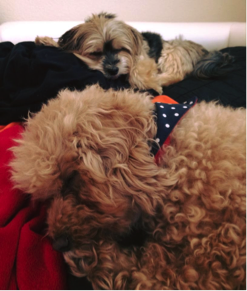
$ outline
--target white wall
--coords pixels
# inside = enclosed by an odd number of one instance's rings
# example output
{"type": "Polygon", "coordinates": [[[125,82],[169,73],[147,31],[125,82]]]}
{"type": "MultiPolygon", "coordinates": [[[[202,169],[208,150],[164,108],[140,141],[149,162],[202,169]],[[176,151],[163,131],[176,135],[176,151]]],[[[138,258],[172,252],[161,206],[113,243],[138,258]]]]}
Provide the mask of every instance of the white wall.
{"type": "Polygon", "coordinates": [[[27,20],[75,20],[81,21],[93,13],[105,11],[117,14],[119,19],[126,21],[183,22],[230,22],[234,21],[241,22],[246,22],[246,0],[104,0],[106,1],[98,0],[0,0],[0,24],[8,21],[27,20]]]}

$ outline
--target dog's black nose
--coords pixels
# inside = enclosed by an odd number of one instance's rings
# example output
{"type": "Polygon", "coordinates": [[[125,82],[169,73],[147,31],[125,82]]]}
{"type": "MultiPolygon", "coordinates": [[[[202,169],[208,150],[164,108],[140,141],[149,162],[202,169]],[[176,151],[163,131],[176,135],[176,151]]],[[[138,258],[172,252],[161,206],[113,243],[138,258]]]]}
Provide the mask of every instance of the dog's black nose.
{"type": "Polygon", "coordinates": [[[113,76],[117,75],[119,70],[118,67],[114,66],[113,66],[109,68],[107,68],[107,73],[112,76],[113,76]]]}
{"type": "Polygon", "coordinates": [[[54,249],[61,252],[65,252],[70,250],[71,248],[71,242],[68,236],[64,235],[59,237],[58,237],[54,239],[53,244],[52,243],[53,249],[54,249]]]}

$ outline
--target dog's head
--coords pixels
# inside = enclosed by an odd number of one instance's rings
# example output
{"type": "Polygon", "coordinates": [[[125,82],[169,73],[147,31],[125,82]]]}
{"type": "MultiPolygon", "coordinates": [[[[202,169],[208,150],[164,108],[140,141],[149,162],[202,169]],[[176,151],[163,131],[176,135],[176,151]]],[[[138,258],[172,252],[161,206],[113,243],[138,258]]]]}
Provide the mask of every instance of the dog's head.
{"type": "Polygon", "coordinates": [[[58,98],[49,101],[34,117],[29,119],[20,145],[13,148],[15,158],[11,164],[13,171],[13,180],[19,188],[32,195],[36,199],[52,199],[48,217],[48,233],[54,241],[54,248],[65,252],[65,257],[75,273],[80,269],[80,275],[97,261],[97,247],[104,241],[115,241],[130,231],[132,226],[139,222],[142,216],[152,216],[160,197],[154,192],[157,185],[157,176],[160,170],[149,152],[148,141],[153,139],[157,130],[153,116],[154,107],[148,95],[126,91],[114,92],[113,90],[105,91],[97,86],[93,86],[81,92],[71,92],[67,90],[61,92],[58,98]]]}
{"type": "Polygon", "coordinates": [[[75,53],[80,58],[92,69],[101,71],[107,78],[116,78],[122,75],[129,74],[136,60],[136,57],[141,54],[143,41],[142,36],[137,30],[121,21],[115,19],[115,15],[104,13],[94,15],[82,24],[75,27],[63,34],[59,39],[58,44],[63,50],[75,53]]]}

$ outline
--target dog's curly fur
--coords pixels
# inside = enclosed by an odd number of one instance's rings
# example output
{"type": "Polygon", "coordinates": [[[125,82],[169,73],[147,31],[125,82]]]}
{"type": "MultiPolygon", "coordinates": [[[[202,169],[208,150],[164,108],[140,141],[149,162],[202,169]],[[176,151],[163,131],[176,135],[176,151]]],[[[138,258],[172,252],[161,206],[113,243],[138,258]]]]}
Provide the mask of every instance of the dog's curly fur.
{"type": "Polygon", "coordinates": [[[94,14],[83,23],[72,28],[66,32],[56,41],[50,37],[43,37],[37,36],[35,40],[37,45],[55,46],[65,51],[73,53],[84,62],[93,70],[99,70],[108,78],[117,78],[121,75],[127,76],[130,86],[142,90],[153,89],[162,94],[162,86],[167,86],[180,81],[191,74],[196,77],[201,78],[212,78],[226,75],[232,68],[233,59],[229,54],[218,51],[213,51],[209,52],[201,45],[191,41],[182,39],[182,37],[169,41],[164,41],[159,34],[147,32],[141,33],[134,28],[122,21],[116,19],[115,14],[104,13],[94,14]]]}
{"type": "Polygon", "coordinates": [[[22,139],[18,140],[19,144],[12,149],[15,157],[11,163],[12,169],[12,179],[17,187],[32,195],[34,199],[50,199],[51,203],[48,213],[48,233],[54,241],[54,246],[64,252],[64,258],[76,276],[86,276],[92,283],[94,288],[113,289],[232,289],[245,288],[246,240],[246,150],[246,118],[244,109],[224,108],[214,103],[201,102],[191,109],[172,132],[170,145],[166,147],[157,165],[150,153],[149,147],[156,133],[156,126],[153,114],[154,107],[148,95],[126,91],[115,92],[111,90],[104,91],[95,85],[81,92],[62,91],[57,98],[44,105],[41,111],[28,119],[22,139]],[[124,243],[131,234],[140,231],[146,235],[141,243],[124,243]]]}

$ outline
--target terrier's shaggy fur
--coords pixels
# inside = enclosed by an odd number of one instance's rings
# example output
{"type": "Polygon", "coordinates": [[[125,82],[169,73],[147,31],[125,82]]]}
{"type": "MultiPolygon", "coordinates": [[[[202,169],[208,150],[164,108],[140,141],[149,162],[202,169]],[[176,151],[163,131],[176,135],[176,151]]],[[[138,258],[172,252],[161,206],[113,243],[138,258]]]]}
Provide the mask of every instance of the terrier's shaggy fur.
{"type": "Polygon", "coordinates": [[[38,44],[57,47],[65,51],[73,53],[84,62],[92,69],[101,71],[108,78],[117,78],[121,75],[126,75],[132,88],[137,88],[142,90],[153,89],[162,94],[162,86],[167,86],[182,80],[187,76],[191,74],[200,78],[209,78],[218,77],[226,74],[231,68],[230,64],[234,60],[226,53],[222,53],[218,51],[209,52],[202,46],[196,43],[180,38],[169,41],[163,41],[160,35],[148,32],[142,34],[132,27],[122,21],[117,20],[115,15],[107,13],[100,13],[89,18],[84,23],[77,26],[64,33],[58,40],[58,42],[49,37],[37,37],[35,41],[38,44]]]}
{"type": "Polygon", "coordinates": [[[54,247],[64,252],[64,257],[75,276],[86,276],[96,289],[245,289],[246,239],[246,118],[244,109],[224,108],[214,103],[201,102],[193,107],[172,131],[170,144],[163,149],[164,153],[157,165],[148,148],[156,133],[155,118],[153,114],[154,106],[148,95],[126,91],[115,92],[111,90],[105,92],[97,86],[93,86],[81,92],[62,91],[57,98],[44,105],[41,111],[28,119],[22,139],[18,140],[19,145],[12,149],[15,157],[11,163],[12,169],[12,179],[17,187],[32,195],[33,199],[50,199],[51,203],[48,213],[48,234],[54,241],[54,247]],[[136,241],[130,239],[136,233],[143,238],[136,241]]]}

